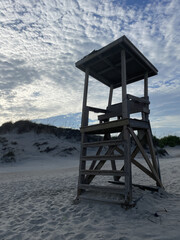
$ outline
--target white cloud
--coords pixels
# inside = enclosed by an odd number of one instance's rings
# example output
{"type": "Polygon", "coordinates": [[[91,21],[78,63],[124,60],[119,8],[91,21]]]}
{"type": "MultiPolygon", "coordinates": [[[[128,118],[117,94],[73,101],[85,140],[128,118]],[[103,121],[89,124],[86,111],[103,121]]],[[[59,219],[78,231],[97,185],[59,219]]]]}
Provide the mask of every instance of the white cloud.
{"type": "MultiPolygon", "coordinates": [[[[123,4],[118,1],[107,1],[99,0],[95,1],[87,0],[55,0],[51,1],[47,0],[36,1],[12,0],[2,0],[0,3],[0,72],[1,76],[0,81],[0,90],[1,94],[0,98],[2,110],[1,113],[3,122],[10,119],[29,118],[31,119],[38,115],[41,118],[55,115],[81,111],[81,105],[83,89],[83,81],[84,75],[74,66],[75,62],[93,50],[98,49],[103,46],[125,34],[144,54],[159,70],[159,76],[150,79],[150,93],[155,99],[160,98],[166,93],[168,97],[172,94],[174,95],[173,103],[177,105],[178,96],[180,91],[179,72],[180,46],[179,41],[179,18],[178,9],[180,5],[177,0],[167,1],[152,1],[144,6],[133,5],[127,6],[123,0],[123,4]],[[158,84],[158,88],[153,87],[158,84]],[[40,94],[32,94],[36,92],[40,94]]],[[[90,95],[95,97],[91,100],[92,104],[96,104],[98,97],[98,104],[103,107],[105,102],[107,102],[107,90],[105,86],[99,97],[98,89],[93,82],[90,88],[90,95]]],[[[119,100],[120,95],[115,93],[115,101],[119,100]]],[[[137,89],[141,90],[141,84],[138,84],[137,89]]],[[[133,94],[133,88],[130,88],[133,94]]]]}

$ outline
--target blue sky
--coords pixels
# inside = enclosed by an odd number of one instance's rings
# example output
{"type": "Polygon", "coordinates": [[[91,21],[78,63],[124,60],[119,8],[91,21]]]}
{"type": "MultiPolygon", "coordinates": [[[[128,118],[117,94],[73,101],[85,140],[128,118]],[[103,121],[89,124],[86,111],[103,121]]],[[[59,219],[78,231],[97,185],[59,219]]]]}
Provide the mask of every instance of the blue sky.
{"type": "MultiPolygon", "coordinates": [[[[149,79],[149,92],[151,104],[151,122],[153,129],[153,133],[159,136],[170,134],[180,135],[180,72],[179,68],[180,62],[180,20],[179,16],[180,2],[176,0],[165,1],[157,0],[142,1],[124,0],[115,1],[105,0],[38,0],[0,0],[0,110],[1,114],[0,123],[22,119],[44,119],[61,115],[67,115],[68,128],[70,124],[69,115],[72,120],[72,126],[76,126],[77,113],[81,112],[84,75],[81,71],[75,68],[75,63],[94,49],[98,49],[118,38],[125,34],[156,67],[159,71],[159,75],[149,79]]],[[[99,86],[95,80],[91,80],[89,91],[90,105],[101,107],[106,107],[108,90],[104,85],[99,94],[99,86]]],[[[143,94],[141,82],[135,87],[130,85],[129,90],[132,94],[143,94]]],[[[114,96],[114,102],[119,100],[120,94],[117,89],[114,96]]]]}

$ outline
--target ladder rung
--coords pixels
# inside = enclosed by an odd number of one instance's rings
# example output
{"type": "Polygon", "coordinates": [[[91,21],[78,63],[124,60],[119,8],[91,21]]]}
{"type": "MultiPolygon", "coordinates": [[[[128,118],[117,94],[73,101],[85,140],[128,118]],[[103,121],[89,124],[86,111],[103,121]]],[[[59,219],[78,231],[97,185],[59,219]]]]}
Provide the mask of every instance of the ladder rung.
{"type": "Polygon", "coordinates": [[[122,140],[107,140],[105,141],[90,142],[83,143],[83,147],[91,147],[106,146],[110,146],[122,144],[125,142],[122,140]]]}
{"type": "Polygon", "coordinates": [[[101,156],[97,155],[98,156],[87,156],[81,157],[81,160],[85,161],[100,160],[124,160],[124,156],[118,155],[105,155],[101,156]]]}
{"type": "Polygon", "coordinates": [[[125,172],[124,171],[108,170],[83,170],[82,169],[81,174],[92,175],[105,175],[103,176],[107,175],[108,177],[108,175],[113,176],[125,176],[125,172]]]}
{"type": "Polygon", "coordinates": [[[125,204],[125,203],[124,199],[120,200],[116,200],[103,198],[98,198],[100,197],[96,198],[98,197],[94,198],[96,197],[91,197],[83,195],[81,195],[79,196],[80,200],[82,200],[80,199],[94,201],[98,201],[106,203],[110,203],[117,204],[124,206],[125,204]]]}
{"type": "Polygon", "coordinates": [[[116,194],[125,195],[125,190],[123,188],[108,186],[98,186],[86,184],[80,184],[79,187],[79,189],[83,189],[90,190],[99,191],[108,193],[112,193],[116,194]]]}

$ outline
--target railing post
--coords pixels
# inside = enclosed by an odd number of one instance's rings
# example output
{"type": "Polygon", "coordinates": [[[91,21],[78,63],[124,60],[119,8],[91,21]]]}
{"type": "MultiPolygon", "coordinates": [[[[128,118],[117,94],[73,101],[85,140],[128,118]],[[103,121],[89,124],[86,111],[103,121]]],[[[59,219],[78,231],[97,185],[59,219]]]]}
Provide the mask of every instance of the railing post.
{"type": "Polygon", "coordinates": [[[113,92],[113,85],[110,86],[109,96],[108,103],[108,107],[111,106],[112,102],[113,92]]]}
{"type": "Polygon", "coordinates": [[[82,114],[81,127],[87,126],[88,124],[88,117],[89,113],[87,107],[87,102],[88,90],[89,74],[89,70],[87,67],[85,74],[84,90],[83,101],[82,110],[82,114]]]}
{"type": "MultiPolygon", "coordinates": [[[[149,100],[148,93],[148,74],[147,71],[144,75],[144,96],[145,100],[149,100]]],[[[143,113],[142,115],[142,119],[146,121],[148,121],[149,118],[149,114],[147,113],[143,113]]],[[[148,108],[149,110],[149,105],[148,108]]]]}
{"type": "Polygon", "coordinates": [[[144,76],[144,97],[147,101],[148,99],[148,73],[146,72],[144,76]]]}

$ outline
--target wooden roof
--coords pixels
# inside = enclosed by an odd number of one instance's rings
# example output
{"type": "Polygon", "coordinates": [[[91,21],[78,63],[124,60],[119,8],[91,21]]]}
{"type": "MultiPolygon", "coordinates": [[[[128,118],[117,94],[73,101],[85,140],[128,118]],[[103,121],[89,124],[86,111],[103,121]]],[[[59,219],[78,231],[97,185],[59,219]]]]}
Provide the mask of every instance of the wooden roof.
{"type": "Polygon", "coordinates": [[[158,71],[148,59],[138,50],[126,36],[122,36],[122,37],[102,48],[96,51],[95,50],[76,63],[76,67],[85,72],[88,67],[89,69],[89,74],[93,77],[106,85],[110,87],[112,84],[114,88],[121,86],[121,49],[125,49],[126,53],[126,64],[127,80],[127,84],[135,82],[144,78],[144,73],[148,71],[148,77],[152,76],[157,75],[158,71]]]}

